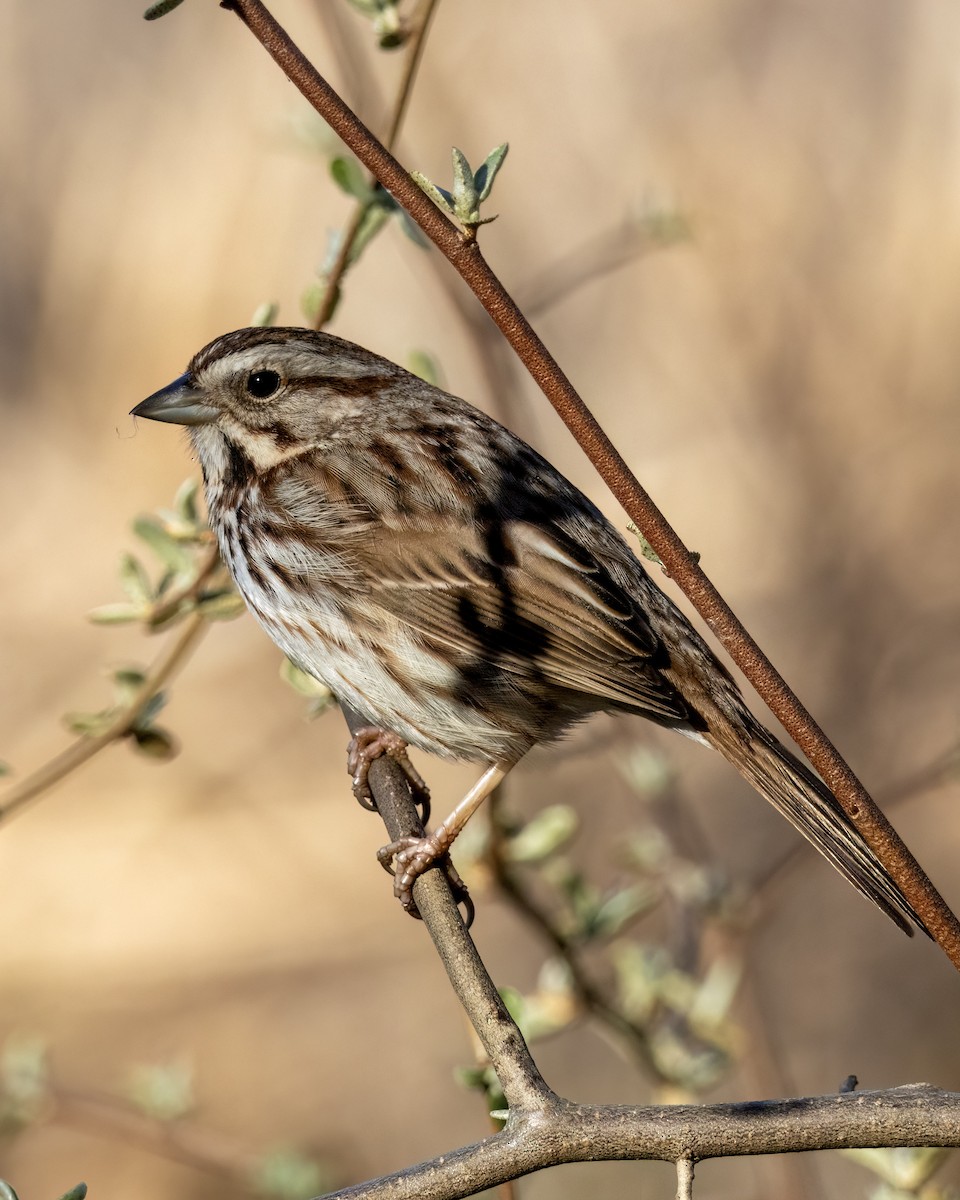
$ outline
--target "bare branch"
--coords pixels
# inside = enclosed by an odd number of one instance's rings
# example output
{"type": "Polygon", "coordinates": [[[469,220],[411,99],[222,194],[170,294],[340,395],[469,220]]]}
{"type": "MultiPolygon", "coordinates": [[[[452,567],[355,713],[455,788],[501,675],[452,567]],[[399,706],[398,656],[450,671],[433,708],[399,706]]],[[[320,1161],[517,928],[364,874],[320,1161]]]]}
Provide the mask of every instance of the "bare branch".
{"type": "Polygon", "coordinates": [[[502,1132],[404,1171],[330,1194],[325,1200],[453,1200],[550,1166],[573,1162],[658,1160],[685,1164],[691,1178],[694,1164],[710,1158],[858,1147],[960,1146],[960,1094],[944,1092],[924,1083],[882,1091],[734,1104],[635,1107],[574,1105],[555,1098],[538,1112],[512,1114],[502,1132]]]}

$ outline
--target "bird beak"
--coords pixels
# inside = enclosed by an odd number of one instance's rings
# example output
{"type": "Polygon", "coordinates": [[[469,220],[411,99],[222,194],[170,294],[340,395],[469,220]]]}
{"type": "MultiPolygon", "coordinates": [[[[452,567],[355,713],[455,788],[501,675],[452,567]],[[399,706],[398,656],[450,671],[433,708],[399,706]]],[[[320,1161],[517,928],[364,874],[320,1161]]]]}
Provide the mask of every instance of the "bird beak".
{"type": "Polygon", "coordinates": [[[154,393],[135,407],[130,415],[163,422],[192,426],[207,424],[216,420],[219,415],[218,410],[204,399],[204,395],[194,387],[189,374],[184,374],[166,387],[154,393]]]}

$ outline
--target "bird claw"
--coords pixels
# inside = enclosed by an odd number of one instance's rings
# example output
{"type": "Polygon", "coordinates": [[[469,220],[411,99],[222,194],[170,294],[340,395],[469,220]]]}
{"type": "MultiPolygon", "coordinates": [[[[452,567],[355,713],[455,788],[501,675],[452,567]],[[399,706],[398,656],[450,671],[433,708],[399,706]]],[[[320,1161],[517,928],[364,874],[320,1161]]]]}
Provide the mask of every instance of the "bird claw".
{"type": "Polygon", "coordinates": [[[373,761],[385,754],[398,763],[407,778],[414,802],[420,811],[422,823],[426,824],[430,815],[430,791],[425,782],[411,762],[407,753],[407,744],[397,733],[374,726],[365,726],[358,729],[348,745],[348,772],[352,777],[352,789],[357,800],[367,811],[376,811],[376,805],[368,781],[369,770],[373,761]]]}
{"type": "Polygon", "coordinates": [[[419,920],[420,914],[413,896],[413,887],[417,879],[433,866],[442,866],[457,904],[463,904],[465,909],[464,924],[470,929],[475,916],[475,906],[466,885],[449,858],[448,851],[451,839],[444,838],[442,827],[437,832],[420,837],[410,836],[398,839],[377,851],[378,862],[394,877],[394,894],[400,901],[405,912],[419,920]]]}

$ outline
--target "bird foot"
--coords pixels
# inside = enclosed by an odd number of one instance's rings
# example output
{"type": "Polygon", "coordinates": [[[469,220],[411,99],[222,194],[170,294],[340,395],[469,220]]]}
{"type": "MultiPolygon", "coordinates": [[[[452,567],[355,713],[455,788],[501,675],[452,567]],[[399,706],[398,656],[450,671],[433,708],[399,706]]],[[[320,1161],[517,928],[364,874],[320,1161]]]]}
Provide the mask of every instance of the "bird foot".
{"type": "Polygon", "coordinates": [[[373,761],[385,754],[397,762],[404,772],[410,786],[414,803],[420,809],[421,819],[424,824],[428,821],[430,813],[430,791],[425,782],[411,762],[407,753],[407,744],[397,733],[374,726],[364,726],[357,730],[348,746],[348,772],[352,777],[352,787],[356,800],[369,811],[376,811],[376,806],[368,781],[369,768],[373,761]]]}
{"type": "Polygon", "coordinates": [[[454,839],[442,825],[438,830],[423,837],[403,837],[381,848],[377,854],[378,861],[394,878],[394,893],[407,913],[420,920],[420,914],[413,897],[413,887],[417,879],[432,866],[440,866],[445,872],[456,902],[465,906],[465,923],[468,929],[472,924],[475,914],[475,906],[463,881],[449,857],[448,850],[454,839]]]}

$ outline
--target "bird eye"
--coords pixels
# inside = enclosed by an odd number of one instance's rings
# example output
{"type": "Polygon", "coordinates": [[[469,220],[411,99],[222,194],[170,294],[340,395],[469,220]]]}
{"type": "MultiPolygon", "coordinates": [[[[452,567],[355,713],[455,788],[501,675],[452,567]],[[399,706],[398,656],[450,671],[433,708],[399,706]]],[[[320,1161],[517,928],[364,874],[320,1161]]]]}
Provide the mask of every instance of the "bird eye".
{"type": "Polygon", "coordinates": [[[248,377],[246,383],[246,390],[252,396],[259,399],[265,399],[276,393],[282,383],[278,372],[266,369],[252,372],[248,377]]]}

